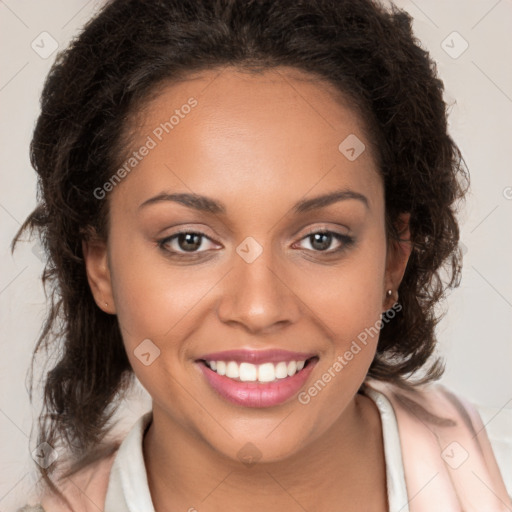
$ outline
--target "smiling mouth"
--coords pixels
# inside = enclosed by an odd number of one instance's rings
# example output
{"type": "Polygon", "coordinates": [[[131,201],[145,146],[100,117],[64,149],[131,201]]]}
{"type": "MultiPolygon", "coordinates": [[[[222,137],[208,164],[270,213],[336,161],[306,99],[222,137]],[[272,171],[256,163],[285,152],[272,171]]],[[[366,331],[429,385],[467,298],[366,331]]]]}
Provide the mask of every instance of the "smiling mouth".
{"type": "Polygon", "coordinates": [[[299,373],[314,361],[318,360],[318,356],[314,356],[307,359],[275,362],[267,362],[260,364],[255,364],[247,362],[242,362],[219,360],[200,360],[201,363],[217,374],[228,378],[238,382],[247,382],[270,383],[284,380],[293,376],[299,373]]]}

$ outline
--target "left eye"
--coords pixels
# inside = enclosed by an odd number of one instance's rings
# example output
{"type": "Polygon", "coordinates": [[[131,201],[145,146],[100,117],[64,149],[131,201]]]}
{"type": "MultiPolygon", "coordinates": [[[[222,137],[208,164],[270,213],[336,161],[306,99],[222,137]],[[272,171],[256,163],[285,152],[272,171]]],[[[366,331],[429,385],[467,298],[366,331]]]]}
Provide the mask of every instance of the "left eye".
{"type": "Polygon", "coordinates": [[[336,252],[341,250],[352,242],[352,238],[346,235],[330,231],[320,231],[318,232],[310,233],[301,240],[307,240],[312,248],[305,248],[308,250],[312,250],[315,252],[336,252]],[[339,247],[333,250],[328,250],[333,241],[338,241],[339,247]]]}

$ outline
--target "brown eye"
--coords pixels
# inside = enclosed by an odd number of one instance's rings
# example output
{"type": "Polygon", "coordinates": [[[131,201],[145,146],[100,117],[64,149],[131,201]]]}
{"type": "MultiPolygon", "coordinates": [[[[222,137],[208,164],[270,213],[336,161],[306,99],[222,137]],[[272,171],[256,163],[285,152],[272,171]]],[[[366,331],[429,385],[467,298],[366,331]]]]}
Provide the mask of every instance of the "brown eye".
{"type": "Polygon", "coordinates": [[[332,234],[328,233],[315,233],[317,234],[309,235],[309,238],[312,246],[315,250],[324,251],[328,249],[331,245],[333,238],[332,234]]]}
{"type": "Polygon", "coordinates": [[[208,245],[205,241],[210,241],[212,246],[214,245],[210,238],[203,233],[190,231],[182,231],[174,234],[159,241],[158,244],[161,248],[172,255],[181,256],[187,254],[201,254],[208,251],[208,245]]]}
{"type": "Polygon", "coordinates": [[[301,241],[308,241],[310,247],[305,247],[305,249],[315,252],[323,252],[329,254],[340,252],[354,243],[354,239],[347,235],[331,231],[320,231],[316,232],[313,232],[305,236],[301,241]],[[333,242],[337,242],[338,247],[332,249],[333,242]]]}
{"type": "Polygon", "coordinates": [[[180,249],[182,249],[187,252],[191,252],[197,250],[201,245],[202,239],[202,235],[195,233],[180,233],[177,237],[177,243],[180,249]]]}

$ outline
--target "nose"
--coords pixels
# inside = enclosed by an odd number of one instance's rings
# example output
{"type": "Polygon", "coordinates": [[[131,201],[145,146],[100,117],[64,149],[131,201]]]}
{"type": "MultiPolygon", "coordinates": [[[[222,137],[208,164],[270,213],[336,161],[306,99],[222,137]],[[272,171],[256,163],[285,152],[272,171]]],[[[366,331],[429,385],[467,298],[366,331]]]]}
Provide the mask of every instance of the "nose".
{"type": "Polygon", "coordinates": [[[235,253],[233,268],[224,281],[224,287],[217,310],[218,318],[226,324],[238,325],[247,331],[254,334],[272,333],[298,321],[300,314],[300,301],[293,290],[293,286],[284,267],[285,262],[278,262],[272,255],[271,250],[264,249],[262,253],[250,263],[235,253]]]}

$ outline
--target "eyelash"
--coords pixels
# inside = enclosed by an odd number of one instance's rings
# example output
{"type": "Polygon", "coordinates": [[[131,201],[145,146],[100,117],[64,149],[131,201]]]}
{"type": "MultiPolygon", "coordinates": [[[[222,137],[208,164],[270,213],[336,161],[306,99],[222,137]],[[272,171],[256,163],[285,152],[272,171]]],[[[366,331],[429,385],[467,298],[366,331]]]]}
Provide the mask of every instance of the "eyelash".
{"type": "MultiPolygon", "coordinates": [[[[170,250],[166,247],[169,243],[183,234],[191,234],[201,236],[201,245],[204,238],[213,241],[206,234],[196,231],[184,229],[185,230],[178,231],[172,235],[157,241],[158,247],[165,252],[167,256],[174,258],[185,258],[190,259],[199,256],[206,251],[192,252],[182,252],[170,250]]],[[[338,249],[321,251],[312,249],[303,249],[322,255],[329,255],[338,254],[343,252],[355,243],[355,239],[348,235],[328,230],[317,229],[309,232],[300,239],[301,242],[316,234],[332,235],[333,238],[342,244],[338,249]]]]}
{"type": "Polygon", "coordinates": [[[310,249],[305,249],[315,253],[329,255],[341,253],[353,245],[355,241],[353,237],[333,231],[326,229],[316,229],[318,230],[313,230],[305,234],[299,241],[305,240],[316,234],[332,235],[333,239],[334,239],[341,243],[340,248],[333,250],[327,250],[323,251],[310,249]]]}

